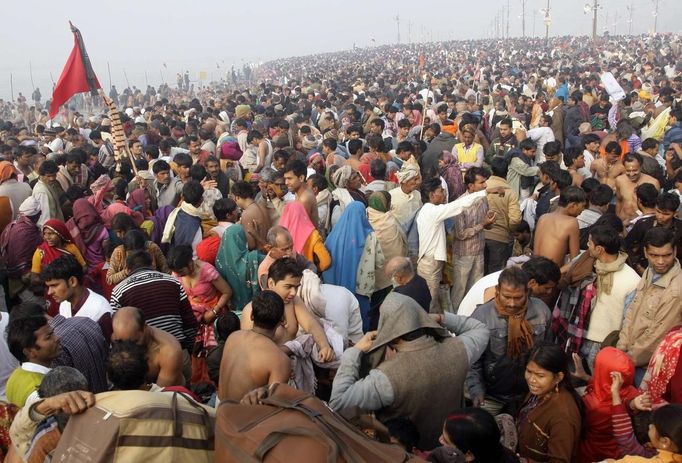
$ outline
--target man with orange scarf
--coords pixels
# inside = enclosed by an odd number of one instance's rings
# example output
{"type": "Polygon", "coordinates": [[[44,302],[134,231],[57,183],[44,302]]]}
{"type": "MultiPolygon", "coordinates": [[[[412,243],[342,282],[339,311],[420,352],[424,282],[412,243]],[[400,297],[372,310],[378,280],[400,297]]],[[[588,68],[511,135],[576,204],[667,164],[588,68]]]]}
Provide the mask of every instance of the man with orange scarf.
{"type": "Polygon", "coordinates": [[[484,323],[490,331],[490,337],[484,353],[472,366],[467,375],[466,385],[474,406],[480,406],[494,414],[498,414],[506,403],[522,400],[528,391],[524,376],[528,356],[534,345],[545,340],[549,331],[548,326],[552,315],[546,304],[539,299],[532,297],[528,285],[530,279],[527,273],[518,267],[508,267],[500,274],[494,299],[476,308],[471,317],[484,323]]]}

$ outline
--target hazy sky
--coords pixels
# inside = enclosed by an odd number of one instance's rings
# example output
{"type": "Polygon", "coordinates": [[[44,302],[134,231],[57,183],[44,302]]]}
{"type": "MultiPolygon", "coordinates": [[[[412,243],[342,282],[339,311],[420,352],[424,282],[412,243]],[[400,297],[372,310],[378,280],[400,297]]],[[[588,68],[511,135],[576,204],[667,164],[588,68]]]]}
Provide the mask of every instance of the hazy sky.
{"type": "MultiPolygon", "coordinates": [[[[73,44],[73,37],[68,27],[69,19],[80,29],[96,73],[104,89],[109,89],[108,63],[110,67],[112,83],[121,89],[126,86],[124,69],[131,85],[144,88],[146,70],[148,82],[156,87],[164,79],[174,85],[176,73],[189,69],[192,80],[197,79],[199,71],[206,71],[209,78],[217,79],[234,64],[239,67],[245,62],[257,62],[282,57],[348,49],[354,45],[368,46],[372,37],[377,45],[397,42],[396,14],[400,15],[400,37],[402,42],[490,37],[494,16],[503,7],[510,5],[510,36],[521,36],[521,0],[481,0],[477,2],[422,0],[417,2],[404,0],[328,0],[323,2],[298,0],[256,0],[246,1],[224,0],[107,0],[54,2],[42,0],[3,1],[0,34],[0,98],[10,98],[10,73],[13,78],[15,98],[21,90],[27,98],[32,91],[29,69],[30,62],[35,86],[40,88],[44,99],[48,98],[52,87],[50,75],[57,80],[73,44]]],[[[603,7],[599,12],[599,32],[603,33],[608,13],[609,30],[613,33],[617,13],[615,33],[627,33],[628,5],[634,5],[633,33],[639,34],[653,29],[653,0],[600,0],[603,7]]],[[[552,22],[549,35],[591,35],[592,17],[582,11],[586,0],[550,0],[552,22]]],[[[682,0],[660,0],[658,23],[658,31],[682,32],[682,0]]],[[[526,35],[544,36],[544,26],[539,9],[547,7],[547,0],[526,0],[526,35]]]]}

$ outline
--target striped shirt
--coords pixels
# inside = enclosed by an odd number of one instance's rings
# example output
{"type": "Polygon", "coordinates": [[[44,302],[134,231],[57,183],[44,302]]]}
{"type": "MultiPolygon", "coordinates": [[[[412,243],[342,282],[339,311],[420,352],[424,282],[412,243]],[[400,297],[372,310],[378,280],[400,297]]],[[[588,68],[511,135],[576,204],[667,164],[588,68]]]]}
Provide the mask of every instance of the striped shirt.
{"type": "MultiPolygon", "coordinates": [[[[467,208],[460,214],[454,217],[454,233],[453,252],[454,256],[475,256],[483,254],[485,242],[485,236],[482,223],[489,210],[487,199],[475,203],[467,208]]],[[[460,197],[464,197],[469,194],[466,193],[460,197]]]]}
{"type": "Polygon", "coordinates": [[[139,308],[143,311],[146,322],[150,326],[164,330],[177,338],[183,348],[191,349],[199,325],[193,314],[189,300],[181,284],[171,276],[157,271],[146,269],[140,269],[126,278],[117,285],[112,292],[110,304],[114,312],[123,307],[130,306],[139,308]]]}
{"type": "Polygon", "coordinates": [[[61,365],[69,366],[78,369],[88,380],[91,392],[96,393],[107,391],[109,388],[106,371],[106,360],[108,356],[108,341],[104,336],[98,323],[89,318],[79,316],[68,318],[57,314],[50,322],[56,337],[60,340],[61,352],[51,366],[55,367],[61,365]]]}

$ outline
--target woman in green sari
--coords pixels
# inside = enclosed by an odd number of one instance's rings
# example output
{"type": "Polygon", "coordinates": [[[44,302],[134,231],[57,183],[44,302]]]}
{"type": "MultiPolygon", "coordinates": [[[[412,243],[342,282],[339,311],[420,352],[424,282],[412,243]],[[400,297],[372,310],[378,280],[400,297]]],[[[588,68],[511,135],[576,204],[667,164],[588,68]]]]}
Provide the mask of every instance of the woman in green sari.
{"type": "Polygon", "coordinates": [[[224,231],[215,262],[218,271],[233,289],[231,305],[236,314],[240,316],[243,309],[260,290],[257,280],[258,268],[264,256],[257,251],[248,251],[246,234],[242,225],[236,223],[224,231]]]}

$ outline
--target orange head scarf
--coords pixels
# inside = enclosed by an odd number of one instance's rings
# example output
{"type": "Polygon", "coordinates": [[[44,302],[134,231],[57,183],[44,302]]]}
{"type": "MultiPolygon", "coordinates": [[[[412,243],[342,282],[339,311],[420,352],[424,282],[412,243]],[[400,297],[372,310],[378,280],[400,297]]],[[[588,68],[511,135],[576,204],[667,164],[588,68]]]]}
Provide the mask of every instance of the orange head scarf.
{"type": "Polygon", "coordinates": [[[12,163],[8,161],[0,161],[0,183],[4,182],[9,179],[10,179],[13,174],[16,174],[16,170],[12,163]]]}

